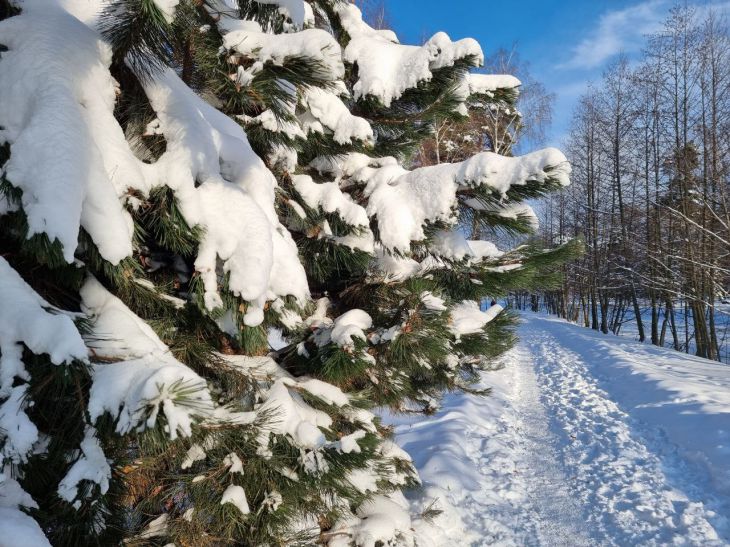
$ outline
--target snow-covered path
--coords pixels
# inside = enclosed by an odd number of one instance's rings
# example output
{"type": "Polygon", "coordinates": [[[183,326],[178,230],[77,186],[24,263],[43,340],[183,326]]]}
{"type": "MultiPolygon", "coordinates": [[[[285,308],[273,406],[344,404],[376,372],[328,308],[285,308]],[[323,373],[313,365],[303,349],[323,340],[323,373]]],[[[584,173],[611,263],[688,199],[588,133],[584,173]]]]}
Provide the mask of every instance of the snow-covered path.
{"type": "Polygon", "coordinates": [[[396,425],[397,441],[411,453],[425,483],[425,495],[448,503],[436,526],[427,530],[435,545],[730,545],[730,367],[615,337],[609,337],[544,316],[525,315],[520,331],[521,343],[504,357],[504,369],[484,374],[484,384],[493,388],[492,396],[484,399],[468,395],[449,395],[441,412],[429,418],[388,418],[396,425]]]}

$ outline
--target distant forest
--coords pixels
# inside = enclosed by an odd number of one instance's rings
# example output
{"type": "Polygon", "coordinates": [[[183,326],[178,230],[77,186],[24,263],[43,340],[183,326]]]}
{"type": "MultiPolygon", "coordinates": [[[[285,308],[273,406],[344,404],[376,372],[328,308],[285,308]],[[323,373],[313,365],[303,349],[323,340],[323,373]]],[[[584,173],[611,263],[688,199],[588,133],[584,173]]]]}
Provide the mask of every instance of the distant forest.
{"type": "Polygon", "coordinates": [[[539,294],[521,294],[516,299],[516,306],[543,309],[605,333],[630,331],[640,340],[717,360],[730,361],[729,335],[730,241],[730,38],[725,14],[710,11],[699,14],[689,7],[673,9],[660,32],[647,37],[645,50],[638,63],[622,57],[606,70],[602,79],[589,87],[576,108],[565,150],[573,166],[573,185],[549,199],[542,211],[541,238],[550,245],[572,237],[583,237],[586,251],[581,258],[565,267],[565,282],[560,290],[539,294]]]}

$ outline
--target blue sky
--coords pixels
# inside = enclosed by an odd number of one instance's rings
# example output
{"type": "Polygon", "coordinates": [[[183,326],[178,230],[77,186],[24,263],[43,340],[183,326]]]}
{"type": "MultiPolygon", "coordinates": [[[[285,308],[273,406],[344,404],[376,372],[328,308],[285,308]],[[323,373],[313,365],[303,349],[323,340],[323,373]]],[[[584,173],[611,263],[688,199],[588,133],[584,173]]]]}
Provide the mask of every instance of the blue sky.
{"type": "MultiPolygon", "coordinates": [[[[597,81],[606,65],[622,52],[631,57],[640,54],[646,34],[659,30],[674,0],[525,0],[507,1],[473,0],[385,0],[392,23],[402,43],[418,44],[439,30],[447,32],[452,39],[472,37],[478,40],[487,55],[500,47],[511,48],[515,43],[522,58],[530,63],[532,74],[557,95],[553,125],[549,144],[558,145],[567,131],[572,111],[577,99],[585,90],[589,81],[597,81]]],[[[697,1],[703,7],[713,4],[727,8],[730,4],[729,0],[718,0],[714,2],[697,1]]]]}

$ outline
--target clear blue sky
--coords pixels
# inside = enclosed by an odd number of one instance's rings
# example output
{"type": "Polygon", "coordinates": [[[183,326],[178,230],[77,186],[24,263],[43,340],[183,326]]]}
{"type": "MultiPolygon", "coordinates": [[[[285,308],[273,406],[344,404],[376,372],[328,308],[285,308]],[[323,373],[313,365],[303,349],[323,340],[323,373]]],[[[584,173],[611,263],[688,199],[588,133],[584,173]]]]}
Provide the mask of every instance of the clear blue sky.
{"type": "MultiPolygon", "coordinates": [[[[510,1],[468,0],[385,0],[391,21],[402,43],[419,44],[439,30],[447,32],[452,39],[472,37],[478,40],[487,55],[501,47],[509,49],[515,43],[522,58],[530,63],[532,74],[558,96],[549,144],[559,145],[566,132],[575,102],[591,80],[597,81],[606,65],[620,53],[635,57],[641,50],[645,35],[659,29],[674,0],[518,0],[510,1]]],[[[723,8],[730,8],[730,0],[695,0],[701,9],[712,3],[723,8]]]]}

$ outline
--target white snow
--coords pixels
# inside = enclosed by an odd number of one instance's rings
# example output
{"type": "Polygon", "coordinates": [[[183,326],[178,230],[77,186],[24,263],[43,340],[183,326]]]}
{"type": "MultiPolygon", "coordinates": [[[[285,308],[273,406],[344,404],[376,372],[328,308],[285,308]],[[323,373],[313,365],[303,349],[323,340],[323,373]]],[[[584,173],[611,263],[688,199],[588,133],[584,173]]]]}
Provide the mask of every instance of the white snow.
{"type": "Polygon", "coordinates": [[[33,518],[20,510],[21,507],[28,508],[39,508],[34,500],[23,490],[18,482],[9,476],[10,472],[10,465],[0,471],[0,545],[10,547],[20,544],[36,547],[51,547],[40,527],[33,518]]]}
{"type": "Polygon", "coordinates": [[[27,391],[27,385],[20,385],[10,389],[6,399],[0,406],[0,439],[3,443],[0,453],[0,464],[4,466],[5,462],[20,463],[25,461],[32,450],[39,437],[37,428],[29,418],[25,411],[28,406],[27,391]]]}
{"type": "Polygon", "coordinates": [[[185,470],[190,468],[195,462],[204,460],[207,456],[203,448],[198,444],[194,444],[187,450],[186,456],[181,464],[181,469],[185,470]]]}
{"type": "Polygon", "coordinates": [[[448,309],[443,299],[433,294],[429,291],[424,291],[420,296],[422,302],[426,308],[432,311],[445,311],[448,309]]]}
{"type": "Polygon", "coordinates": [[[40,527],[33,518],[19,510],[11,507],[0,506],[0,546],[5,547],[13,547],[13,545],[23,545],[37,547],[49,547],[51,546],[40,527]],[[6,542],[7,538],[11,538],[14,543],[6,542]]]}
{"type": "MultiPolygon", "coordinates": [[[[356,511],[356,516],[338,521],[329,533],[331,539],[327,542],[328,547],[346,547],[353,544],[363,547],[374,547],[378,545],[397,545],[405,547],[410,547],[414,546],[411,520],[408,510],[408,501],[394,494],[390,496],[374,495],[362,504],[356,511]]],[[[364,491],[370,490],[371,485],[364,483],[358,473],[350,477],[364,491]]]]}
{"type": "Polygon", "coordinates": [[[514,76],[508,75],[469,73],[466,78],[470,94],[489,94],[501,89],[513,89],[522,85],[520,80],[514,76]]]}
{"type": "Polygon", "coordinates": [[[730,421],[730,369],[722,364],[615,337],[608,337],[557,319],[525,313],[519,332],[521,343],[501,359],[504,369],[482,373],[482,385],[494,389],[487,398],[464,394],[447,395],[442,409],[431,417],[386,416],[386,423],[395,424],[397,442],[413,456],[425,489],[409,495],[415,511],[435,499],[446,512],[432,525],[416,524],[418,534],[439,547],[474,545],[565,545],[568,537],[570,545],[669,545],[720,546],[730,544],[730,457],[727,425],[730,421]]]}
{"type": "Polygon", "coordinates": [[[334,6],[350,39],[345,49],[344,58],[347,62],[357,65],[358,79],[353,88],[356,99],[370,94],[377,98],[386,106],[390,106],[393,100],[399,98],[406,90],[416,87],[420,82],[430,80],[433,70],[453,65],[458,60],[473,56],[478,64],[483,62],[483,54],[479,45],[475,40],[468,38],[454,42],[443,32],[437,33],[422,46],[400,45],[392,31],[375,30],[362,21],[362,14],[354,4],[343,3],[334,6]]]}
{"type": "Polygon", "coordinates": [[[253,75],[268,62],[281,66],[291,57],[308,57],[317,63],[318,77],[327,81],[333,81],[341,79],[344,73],[340,47],[330,33],[320,29],[306,29],[295,33],[276,34],[264,32],[256,21],[243,21],[224,14],[217,25],[223,34],[223,47],[249,59],[255,59],[258,63],[248,72],[253,75]]]}
{"type": "Polygon", "coordinates": [[[173,189],[188,223],[201,225],[205,231],[195,264],[205,286],[205,302],[209,310],[222,306],[218,283],[219,273],[230,273],[229,289],[250,303],[244,321],[248,326],[257,326],[263,319],[263,308],[267,299],[290,295],[303,302],[309,295],[305,272],[299,260],[296,246],[287,230],[279,223],[274,207],[275,178],[251,148],[241,127],[209,105],[189,89],[170,69],[146,83],[145,90],[159,118],[160,126],[167,141],[167,150],[158,162],[165,183],[173,189]]]}
{"type": "Polygon", "coordinates": [[[528,181],[545,182],[550,178],[564,185],[569,185],[570,166],[564,155],[556,149],[549,148],[517,157],[507,157],[489,152],[480,153],[463,162],[424,167],[408,172],[395,162],[384,161],[375,164],[360,155],[351,155],[338,169],[319,161],[316,165],[319,170],[351,175],[354,180],[365,183],[365,194],[368,198],[367,210],[368,216],[377,218],[380,238],[385,247],[402,251],[410,250],[410,242],[425,239],[424,226],[426,222],[440,221],[452,224],[456,221],[456,198],[458,190],[484,186],[505,197],[512,186],[525,185],[528,181]]]}
{"type": "Polygon", "coordinates": [[[454,260],[461,260],[474,254],[469,244],[464,235],[463,231],[457,228],[452,230],[441,231],[435,235],[432,243],[428,249],[434,254],[441,257],[454,260]]]}
{"type": "Polygon", "coordinates": [[[222,505],[229,503],[233,504],[243,515],[250,513],[249,507],[244,489],[240,486],[231,484],[227,488],[222,495],[221,504],[222,505]]]}
{"type": "Polygon", "coordinates": [[[328,383],[316,379],[308,378],[297,378],[296,380],[287,378],[284,381],[287,385],[304,390],[317,397],[327,403],[341,407],[349,404],[348,396],[338,387],[328,383]]]}
{"type": "Polygon", "coordinates": [[[335,212],[347,223],[354,226],[369,227],[369,220],[365,209],[353,201],[349,194],[342,192],[337,183],[333,182],[325,183],[315,183],[309,175],[292,175],[292,181],[296,190],[302,197],[307,206],[314,209],[321,207],[324,212],[331,213],[335,212]]]}
{"type": "Polygon", "coordinates": [[[81,290],[84,311],[93,319],[92,336],[89,345],[98,355],[117,362],[94,365],[88,410],[92,421],[108,411],[117,421],[116,430],[122,435],[136,428],[153,427],[161,408],[167,421],[168,433],[173,440],[180,434],[190,436],[194,419],[212,416],[214,406],[205,382],[200,376],[174,358],[167,347],[147,324],[135,315],[117,298],[110,293],[95,279],[89,278],[81,290]]]}
{"type": "Polygon", "coordinates": [[[3,354],[0,359],[1,375],[0,395],[6,393],[11,388],[14,376],[28,380],[21,362],[18,343],[23,343],[36,354],[48,354],[53,363],[58,364],[69,363],[75,359],[86,360],[88,352],[70,316],[56,309],[39,296],[10,266],[4,258],[0,257],[0,300],[3,304],[0,308],[0,350],[3,354]]]}
{"type": "Polygon", "coordinates": [[[119,198],[130,187],[147,188],[144,164],[135,159],[113,114],[116,95],[115,83],[108,70],[112,52],[95,32],[54,3],[30,0],[24,3],[21,15],[0,22],[0,33],[9,51],[3,53],[3,61],[0,65],[0,141],[11,142],[11,157],[5,167],[8,180],[23,191],[22,206],[29,222],[29,235],[44,233],[52,240],[59,239],[67,262],[73,262],[80,226],[89,233],[105,259],[115,264],[132,253],[132,223],[119,198]]]}
{"type": "Polygon", "coordinates": [[[159,8],[167,22],[171,23],[174,19],[177,6],[179,4],[179,0],[154,0],[155,5],[159,8]]]}
{"type": "Polygon", "coordinates": [[[78,484],[83,480],[94,482],[99,485],[99,490],[102,495],[106,493],[109,487],[109,482],[111,478],[111,469],[96,436],[95,428],[87,427],[84,438],[80,445],[81,454],[68,471],[59,484],[58,489],[59,496],[69,502],[73,502],[78,496],[78,484]]]}
{"type": "Polygon", "coordinates": [[[465,300],[453,306],[451,310],[450,323],[449,328],[453,334],[457,336],[467,335],[480,333],[484,327],[503,311],[503,307],[498,304],[493,305],[485,311],[481,311],[479,305],[476,301],[469,300],[465,300]]]}
{"type": "Polygon", "coordinates": [[[287,388],[285,380],[281,379],[276,381],[265,395],[266,399],[265,403],[258,409],[259,413],[271,412],[273,416],[272,421],[263,426],[264,433],[260,441],[263,445],[268,443],[269,434],[286,434],[293,440],[296,445],[306,449],[314,449],[325,445],[325,438],[320,428],[329,428],[332,424],[332,420],[329,415],[321,411],[314,409],[305,403],[299,394],[287,388]]]}
{"type": "Polygon", "coordinates": [[[77,360],[87,360],[88,351],[70,315],[53,307],[37,294],[4,259],[0,258],[0,399],[5,399],[0,405],[0,436],[3,440],[0,468],[5,460],[16,463],[24,461],[38,439],[38,431],[25,412],[30,402],[26,396],[27,384],[17,382],[30,380],[22,360],[23,343],[35,354],[47,354],[53,363],[59,365],[77,360]]]}
{"type": "Polygon", "coordinates": [[[314,17],[312,9],[309,3],[304,0],[256,0],[257,3],[262,4],[272,4],[280,6],[297,26],[302,27],[308,24],[314,24],[314,17]]]}
{"type": "Polygon", "coordinates": [[[242,462],[236,453],[229,453],[224,459],[224,463],[228,468],[228,473],[236,473],[243,474],[243,464],[242,462]]]}
{"type": "Polygon", "coordinates": [[[358,309],[353,309],[336,318],[330,336],[332,341],[341,347],[352,347],[354,343],[352,338],[366,339],[365,330],[369,329],[372,325],[372,319],[365,311],[358,309]]]}
{"type": "Polygon", "coordinates": [[[349,435],[343,436],[339,441],[339,449],[344,453],[361,453],[360,445],[356,441],[366,436],[366,432],[362,430],[358,430],[353,433],[349,435]]]}
{"type": "MultiPolygon", "coordinates": [[[[335,142],[342,144],[350,144],[354,139],[369,143],[374,142],[374,135],[373,130],[367,121],[363,118],[352,115],[349,109],[336,94],[322,88],[310,87],[302,93],[302,102],[313,118],[319,122],[319,127],[313,123],[303,123],[309,131],[316,130],[323,133],[322,126],[332,131],[335,142]]],[[[342,89],[337,88],[342,94],[347,91],[342,82],[338,82],[342,89]]]]}

